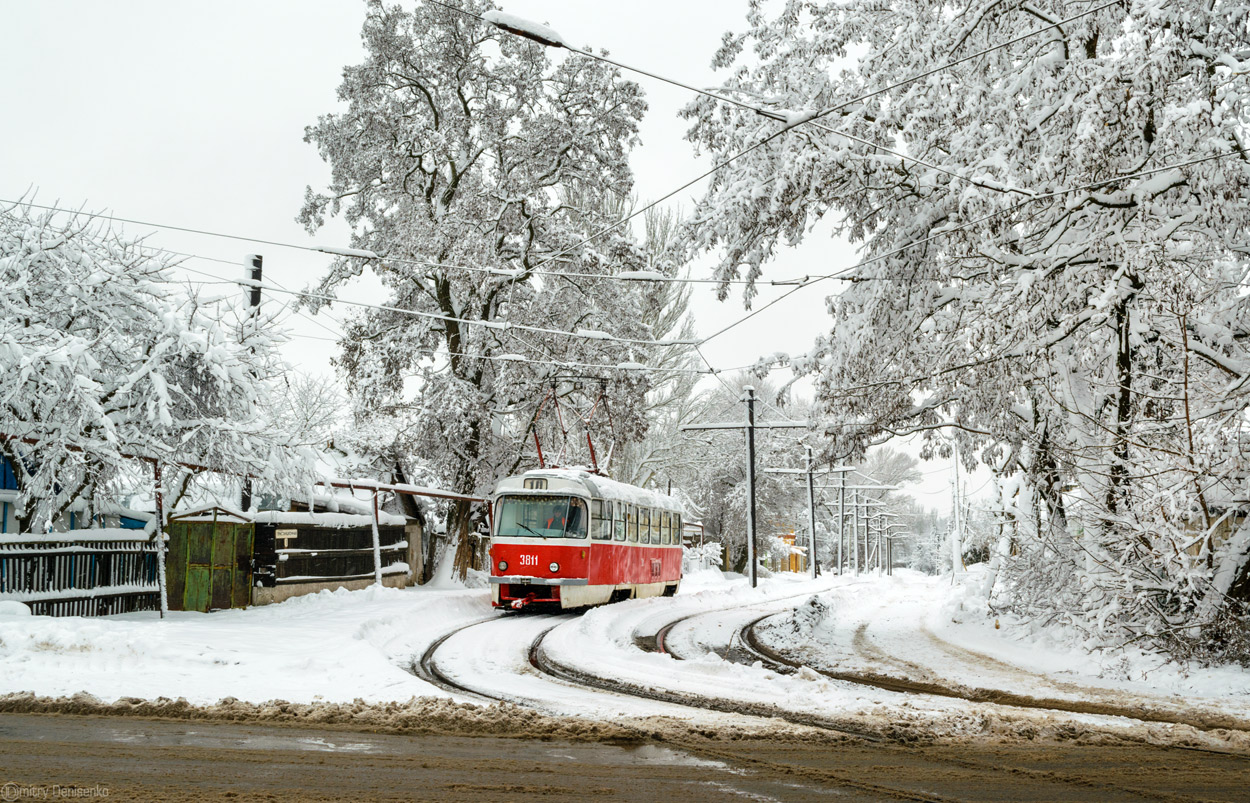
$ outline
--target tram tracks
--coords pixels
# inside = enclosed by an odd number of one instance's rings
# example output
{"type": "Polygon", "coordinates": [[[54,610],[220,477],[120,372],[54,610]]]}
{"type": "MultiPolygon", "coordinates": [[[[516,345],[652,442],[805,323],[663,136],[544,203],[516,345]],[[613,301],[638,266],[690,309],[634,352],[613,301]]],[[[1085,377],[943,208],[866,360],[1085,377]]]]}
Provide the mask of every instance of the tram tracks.
{"type": "MultiPolygon", "coordinates": [[[[1184,725],[1200,731],[1250,732],[1241,722],[1188,719],[1172,713],[1092,702],[1033,697],[1001,690],[970,688],[867,672],[844,672],[800,661],[774,650],[760,640],[755,627],[780,612],[771,611],[753,618],[736,630],[724,649],[715,651],[724,660],[746,665],[757,664],[784,676],[806,669],[832,680],[904,694],[923,694],[1030,711],[1051,711],[1082,715],[1120,717],[1152,725],[1184,725]]],[[[557,661],[545,652],[542,644],[551,631],[571,618],[566,614],[540,632],[528,647],[528,663],[538,672],[568,684],[690,708],[763,717],[875,742],[890,740],[892,734],[875,731],[846,720],[792,711],[783,707],[670,690],[620,679],[600,677],[557,661]]],[[[486,703],[502,701],[526,705],[529,699],[473,687],[444,672],[437,663],[436,653],[449,639],[469,629],[499,620],[498,614],[466,622],[436,638],[407,668],[411,673],[444,690],[486,703]]],[[[633,632],[632,641],[642,651],[667,654],[679,661],[687,657],[669,650],[668,638],[673,629],[693,619],[743,608],[771,606],[797,598],[813,596],[810,591],[758,603],[731,606],[688,614],[664,623],[653,633],[633,632]]],[[[1250,759],[1241,753],[1191,745],[1168,745],[1175,748],[1217,753],[1250,759]]]]}
{"type": "MultiPolygon", "coordinates": [[[[1199,713],[1189,717],[1145,707],[1044,697],[1036,697],[1004,690],[942,684],[933,680],[916,680],[869,672],[843,672],[797,660],[774,650],[761,642],[755,627],[775,614],[766,614],[752,620],[740,629],[738,635],[743,648],[753,657],[778,672],[792,673],[805,668],[831,679],[863,685],[900,693],[924,694],[1031,710],[1061,711],[1065,713],[1120,717],[1149,724],[1184,725],[1200,731],[1227,731],[1250,733],[1250,724],[1228,717],[1215,718],[1199,713]]],[[[1184,746],[1188,749],[1209,749],[1184,746]]],[[[862,629],[856,638],[862,638],[862,629]]]]}
{"type": "MultiPolygon", "coordinates": [[[[752,619],[735,632],[740,647],[734,648],[732,636],[723,652],[717,651],[723,659],[749,665],[758,663],[780,674],[793,674],[805,668],[835,680],[902,693],[927,694],[964,699],[973,702],[987,702],[1009,707],[1117,716],[1158,724],[1189,724],[1178,718],[1155,719],[1143,718],[1138,713],[1125,708],[1072,705],[1065,708],[1066,701],[1042,700],[1006,693],[997,696],[982,689],[982,697],[932,683],[904,681],[886,676],[868,676],[824,670],[786,657],[760,643],[754,629],[760,622],[778,614],[772,611],[752,619]]],[[[1196,798],[1121,784],[1106,783],[1095,778],[1052,771],[1000,765],[998,770],[1035,782],[1049,782],[1134,795],[1143,799],[1166,800],[1192,800],[1196,798]]],[[[634,643],[642,648],[651,643],[653,651],[666,653],[677,660],[685,660],[682,656],[666,649],[668,634],[677,626],[694,618],[723,613],[726,609],[683,616],[666,624],[651,637],[634,633],[634,643]]],[[[1244,760],[1250,757],[1242,753],[1187,745],[1158,745],[1142,741],[1140,745],[1166,756],[1168,750],[1177,749],[1207,753],[1244,760]]],[[[864,734],[884,750],[896,752],[914,749],[889,740],[881,734],[864,734]]],[[[944,763],[975,771],[987,769],[983,762],[945,755],[944,763]]],[[[844,734],[862,730],[839,725],[835,728],[844,734]]],[[[792,722],[796,721],[787,713],[778,716],[792,722]]],[[[823,727],[816,722],[808,722],[814,727],[823,727]]]]}
{"type": "Polygon", "coordinates": [[[435,653],[450,638],[470,628],[498,620],[497,614],[463,623],[443,634],[432,642],[419,657],[413,657],[406,668],[413,675],[447,692],[468,696],[476,700],[488,703],[503,701],[502,699],[474,689],[457,681],[442,671],[435,661],[435,653]]]}
{"type": "MultiPolygon", "coordinates": [[[[596,675],[557,659],[544,646],[553,630],[570,620],[563,615],[534,635],[525,654],[530,667],[554,682],[625,697],[641,698],[688,708],[766,718],[803,726],[844,738],[842,752],[870,750],[887,754],[883,760],[913,769],[905,783],[874,783],[858,771],[805,765],[782,756],[778,761],[713,738],[700,738],[696,727],[685,736],[648,731],[645,726],[636,728],[640,740],[658,740],[706,758],[723,761],[752,772],[860,792],[871,796],[895,800],[954,801],[965,799],[935,792],[926,782],[927,774],[915,772],[917,765],[930,767],[947,785],[965,789],[959,783],[979,784],[994,778],[1009,778],[1012,783],[1071,790],[1058,797],[1095,795],[1084,799],[1113,799],[1118,796],[1165,801],[1194,801],[1202,798],[1101,780],[1098,773],[1076,774],[962,757],[958,748],[937,749],[898,741],[887,735],[834,718],[809,715],[779,707],[681,692],[596,675]]],[[[413,664],[414,672],[445,689],[478,700],[507,702],[542,709],[540,701],[474,687],[439,666],[437,652],[453,635],[496,621],[494,617],[464,624],[435,640],[413,664]]],[[[745,632],[774,612],[751,619],[738,633],[743,652],[734,658],[740,662],[761,661],[765,667],[796,671],[762,651],[752,633],[745,632]]],[[[730,609],[687,615],[662,625],[653,636],[635,633],[635,643],[653,641],[652,651],[664,650],[667,634],[682,621],[730,609]]],[[[785,599],[776,599],[762,604],[775,605],[785,599]]]]}

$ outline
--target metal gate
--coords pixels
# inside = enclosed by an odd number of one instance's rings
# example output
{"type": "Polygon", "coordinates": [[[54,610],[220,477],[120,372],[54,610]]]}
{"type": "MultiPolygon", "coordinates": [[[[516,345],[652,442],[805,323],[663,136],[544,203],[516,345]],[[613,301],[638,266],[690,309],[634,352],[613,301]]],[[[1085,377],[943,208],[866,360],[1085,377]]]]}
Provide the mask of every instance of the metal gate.
{"type": "Polygon", "coordinates": [[[169,603],[171,609],[206,612],[212,609],[241,608],[250,604],[251,593],[254,523],[231,512],[215,507],[170,517],[168,521],[169,548],[167,566],[169,603]]]}

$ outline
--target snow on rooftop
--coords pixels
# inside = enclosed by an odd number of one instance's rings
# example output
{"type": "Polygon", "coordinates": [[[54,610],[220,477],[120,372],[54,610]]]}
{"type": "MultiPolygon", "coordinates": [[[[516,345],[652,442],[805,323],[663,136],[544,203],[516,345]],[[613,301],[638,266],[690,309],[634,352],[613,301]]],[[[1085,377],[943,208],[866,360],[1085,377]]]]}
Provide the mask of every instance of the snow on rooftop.
{"type": "MultiPolygon", "coordinates": [[[[593,473],[585,467],[535,469],[527,472],[523,477],[542,477],[562,480],[585,485],[592,494],[605,497],[609,496],[623,500],[627,503],[650,507],[660,507],[672,509],[682,509],[683,505],[675,498],[662,493],[615,480],[602,475],[593,473]]],[[[508,478],[516,482],[521,478],[508,478]]]]}
{"type": "MultiPolygon", "coordinates": [[[[373,519],[371,514],[357,514],[337,512],[321,512],[311,513],[300,511],[296,512],[274,511],[262,511],[254,514],[253,519],[257,524],[305,525],[331,528],[370,527],[373,519]]],[[[378,524],[384,526],[402,526],[409,522],[407,518],[400,515],[378,511],[378,524]]]]}
{"type": "Polygon", "coordinates": [[[0,535],[0,547],[33,543],[48,544],[87,542],[147,542],[151,540],[151,534],[141,529],[111,528],[89,529],[47,533],[27,533],[23,534],[9,533],[0,535]]]}

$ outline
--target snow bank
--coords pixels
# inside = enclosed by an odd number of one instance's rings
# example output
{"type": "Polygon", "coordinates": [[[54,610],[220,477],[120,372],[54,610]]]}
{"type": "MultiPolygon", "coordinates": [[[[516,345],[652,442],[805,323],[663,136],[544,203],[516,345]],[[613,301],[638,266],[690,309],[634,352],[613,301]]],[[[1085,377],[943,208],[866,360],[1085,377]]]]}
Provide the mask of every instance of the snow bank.
{"type": "Polygon", "coordinates": [[[901,570],[893,577],[867,577],[841,585],[792,611],[763,622],[755,631],[763,643],[776,652],[846,677],[883,677],[950,691],[980,700],[1038,701],[1088,712],[1136,711],[1138,716],[1216,726],[1220,723],[1250,722],[1250,671],[1239,667],[1200,668],[1180,666],[1130,646],[1114,652],[1086,650],[1081,635],[1066,628],[995,615],[986,603],[981,569],[975,568],[953,585],[948,575],[939,579],[901,570]]]}
{"type": "Polygon", "coordinates": [[[8,617],[31,616],[31,611],[29,607],[21,602],[10,600],[0,600],[0,617],[8,617]]]}
{"type": "Polygon", "coordinates": [[[373,703],[358,699],[347,702],[294,703],[279,699],[253,703],[228,697],[210,705],[196,705],[185,699],[158,698],[151,701],[129,696],[110,703],[86,693],[53,698],[24,693],[0,695],[0,713],[60,713],[65,714],[155,717],[201,721],[262,722],[325,726],[341,725],[373,732],[409,734],[486,735],[497,737],[575,741],[631,741],[637,738],[637,732],[609,724],[543,716],[529,709],[506,703],[482,706],[432,698],[412,699],[403,702],[373,703]]]}
{"type": "Polygon", "coordinates": [[[82,690],[108,701],[129,697],[185,698],[189,704],[206,705],[228,697],[259,703],[277,699],[297,703],[391,702],[426,696],[450,696],[406,671],[410,660],[450,627],[491,614],[488,595],[481,591],[371,588],[359,591],[323,591],[270,606],[210,613],[172,612],[162,621],[154,611],[95,618],[27,616],[0,616],[0,692],[28,692],[44,696],[74,695],[82,690]]]}
{"type": "Polygon", "coordinates": [[[1111,651],[1101,642],[1093,642],[1079,628],[993,613],[985,601],[983,573],[978,565],[958,584],[951,587],[949,577],[938,583],[940,605],[930,610],[924,620],[933,633],[948,643],[1056,680],[1078,682],[1084,686],[1150,696],[1170,696],[1204,705],[1233,708],[1239,716],[1250,717],[1250,669],[1233,665],[1205,667],[1177,662],[1129,643],[1111,651]]]}

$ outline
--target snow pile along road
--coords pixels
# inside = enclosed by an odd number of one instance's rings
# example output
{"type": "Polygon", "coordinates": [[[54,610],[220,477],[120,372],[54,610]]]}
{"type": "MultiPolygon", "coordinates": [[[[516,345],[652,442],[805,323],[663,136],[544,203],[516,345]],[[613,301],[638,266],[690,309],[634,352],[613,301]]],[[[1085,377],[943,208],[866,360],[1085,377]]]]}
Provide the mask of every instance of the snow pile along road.
{"type": "Polygon", "coordinates": [[[407,672],[409,658],[455,624],[490,616],[489,598],[480,590],[399,589],[372,587],[355,593],[342,590],[295,598],[277,605],[209,613],[171,612],[163,621],[153,612],[94,618],[0,615],[0,692],[28,692],[57,697],[85,691],[108,702],[122,698],[184,698],[191,703],[208,704],[228,697],[256,703],[278,699],[294,703],[370,701],[405,701],[414,697],[448,697],[447,693],[407,672]]]}

